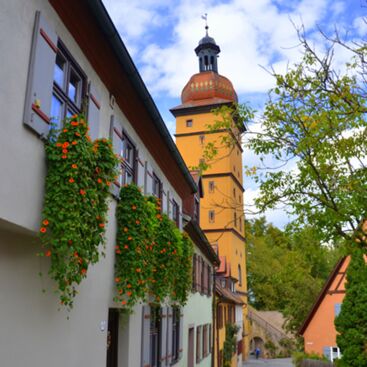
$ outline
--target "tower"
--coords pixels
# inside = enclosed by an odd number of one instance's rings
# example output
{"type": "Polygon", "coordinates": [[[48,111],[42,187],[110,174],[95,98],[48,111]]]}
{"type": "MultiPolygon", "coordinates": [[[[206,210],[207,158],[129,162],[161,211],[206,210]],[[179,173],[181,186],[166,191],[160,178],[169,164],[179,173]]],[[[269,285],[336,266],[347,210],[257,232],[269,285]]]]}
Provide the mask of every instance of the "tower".
{"type": "MultiPolygon", "coordinates": [[[[245,130],[245,126],[234,124],[231,129],[223,129],[213,130],[212,126],[223,117],[213,112],[213,109],[224,106],[230,106],[238,102],[237,95],[230,80],[218,73],[218,56],[220,49],[213,38],[208,35],[208,29],[206,25],[206,34],[200,41],[195,51],[199,61],[199,73],[193,75],[182,90],[181,99],[182,103],[170,110],[176,118],[176,143],[188,167],[197,167],[202,159],[205,148],[211,143],[218,147],[218,152],[202,175],[204,194],[200,204],[200,225],[212,246],[216,249],[221,260],[221,265],[216,274],[218,286],[222,286],[243,303],[242,310],[242,336],[247,334],[247,292],[243,203],[242,150],[239,137],[245,130]],[[229,145],[224,142],[229,139],[233,143],[229,145]]],[[[248,341],[246,336],[240,341],[243,359],[247,358],[248,352],[248,341]]]]}

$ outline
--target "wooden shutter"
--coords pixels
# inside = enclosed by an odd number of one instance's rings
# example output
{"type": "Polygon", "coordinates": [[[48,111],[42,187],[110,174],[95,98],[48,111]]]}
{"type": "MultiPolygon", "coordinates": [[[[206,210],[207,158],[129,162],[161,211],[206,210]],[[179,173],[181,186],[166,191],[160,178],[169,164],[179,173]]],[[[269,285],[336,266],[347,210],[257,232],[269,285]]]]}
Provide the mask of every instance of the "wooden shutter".
{"type": "Polygon", "coordinates": [[[194,293],[197,289],[197,284],[196,286],[197,281],[196,264],[197,260],[197,256],[195,253],[193,256],[192,277],[192,289],[194,293]]]}
{"type": "MultiPolygon", "coordinates": [[[[122,128],[121,124],[117,121],[116,120],[114,116],[112,114],[111,118],[110,127],[110,138],[112,142],[113,148],[114,153],[120,157],[121,156],[122,138],[122,128]]],[[[119,162],[118,171],[118,177],[110,187],[111,192],[113,196],[117,199],[119,199],[120,186],[119,182],[121,182],[121,166],[119,162]]]]}
{"type": "Polygon", "coordinates": [[[57,46],[57,41],[58,37],[52,28],[48,24],[39,11],[37,11],[35,21],[28,74],[26,96],[24,114],[24,123],[31,128],[38,134],[44,138],[48,135],[50,126],[51,110],[54,70],[56,60],[57,46]]]}
{"type": "Polygon", "coordinates": [[[197,262],[196,266],[197,272],[197,291],[200,292],[201,292],[201,257],[199,256],[197,256],[197,262]]]}
{"type": "Polygon", "coordinates": [[[208,295],[211,296],[212,294],[212,269],[210,264],[208,264],[208,295]]]}
{"type": "Polygon", "coordinates": [[[172,340],[173,320],[173,312],[172,307],[168,307],[167,322],[167,356],[166,365],[169,367],[172,361],[172,340]]]}
{"type": "Polygon", "coordinates": [[[153,192],[153,172],[152,168],[149,163],[148,161],[146,164],[146,186],[145,190],[146,194],[151,195],[153,192]]]}
{"type": "Polygon", "coordinates": [[[184,315],[183,314],[182,309],[179,310],[180,314],[179,329],[179,358],[180,360],[183,356],[183,333],[184,325],[183,320],[184,315]]]}
{"type": "Polygon", "coordinates": [[[206,296],[208,293],[208,269],[207,265],[204,260],[203,258],[203,262],[202,264],[203,266],[204,278],[203,291],[206,296]]]}
{"type": "Polygon", "coordinates": [[[171,218],[170,207],[170,193],[168,189],[167,192],[167,215],[170,219],[171,218]]]}
{"type": "Polygon", "coordinates": [[[100,112],[101,104],[101,98],[99,93],[95,85],[90,82],[89,84],[88,91],[88,122],[90,130],[90,136],[92,140],[98,139],[99,131],[100,112]]]}
{"type": "Polygon", "coordinates": [[[161,365],[166,367],[167,355],[167,329],[168,323],[167,321],[168,307],[165,306],[161,308],[161,319],[160,340],[160,346],[161,344],[160,357],[161,365]]]}
{"type": "Polygon", "coordinates": [[[144,192],[145,178],[145,172],[144,166],[141,162],[141,155],[140,157],[138,149],[136,153],[137,159],[136,157],[137,167],[136,175],[137,179],[137,184],[142,190],[142,192],[144,192]]]}
{"type": "Polygon", "coordinates": [[[149,305],[144,305],[143,307],[142,318],[143,316],[142,323],[142,336],[141,343],[142,347],[141,352],[141,366],[144,367],[151,367],[150,362],[150,327],[151,309],[149,305]]]}

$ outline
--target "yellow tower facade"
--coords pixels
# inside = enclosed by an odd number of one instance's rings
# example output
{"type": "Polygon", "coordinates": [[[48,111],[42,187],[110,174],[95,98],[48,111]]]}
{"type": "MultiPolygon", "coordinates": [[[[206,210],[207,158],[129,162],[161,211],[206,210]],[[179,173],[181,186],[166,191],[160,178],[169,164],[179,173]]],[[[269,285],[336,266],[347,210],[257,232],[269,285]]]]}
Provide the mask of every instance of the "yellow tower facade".
{"type": "MultiPolygon", "coordinates": [[[[242,301],[242,340],[239,344],[242,351],[242,358],[246,359],[248,355],[247,324],[247,297],[245,235],[243,205],[243,178],[242,149],[239,139],[240,134],[244,132],[244,127],[229,129],[212,130],[217,121],[224,117],[213,113],[213,109],[223,106],[230,106],[237,102],[237,96],[231,81],[217,73],[217,56],[220,51],[214,40],[207,34],[200,42],[195,50],[199,60],[199,68],[200,72],[192,76],[184,88],[181,96],[182,104],[170,110],[176,118],[176,143],[188,167],[198,167],[204,156],[204,151],[212,143],[218,151],[212,161],[206,162],[210,165],[202,174],[204,195],[200,203],[200,225],[212,245],[217,251],[222,263],[217,273],[217,285],[224,287],[242,301]]],[[[214,346],[216,350],[215,366],[220,366],[220,355],[225,336],[225,327],[217,331],[214,346]]],[[[229,322],[227,310],[222,316],[224,323],[229,322]]],[[[234,357],[232,366],[238,365],[234,357]]],[[[230,308],[228,303],[223,310],[230,308]]]]}

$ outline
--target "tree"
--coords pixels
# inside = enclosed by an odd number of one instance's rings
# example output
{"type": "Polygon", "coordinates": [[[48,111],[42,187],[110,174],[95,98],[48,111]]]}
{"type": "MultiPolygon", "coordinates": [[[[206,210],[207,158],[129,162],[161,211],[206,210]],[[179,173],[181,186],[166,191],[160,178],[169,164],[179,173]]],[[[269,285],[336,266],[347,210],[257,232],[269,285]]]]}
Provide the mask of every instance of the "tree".
{"type": "Polygon", "coordinates": [[[363,309],[366,302],[366,272],[362,256],[366,251],[366,233],[363,225],[367,217],[367,168],[366,164],[367,150],[367,126],[366,122],[367,104],[366,69],[367,44],[342,43],[337,33],[330,43],[327,52],[321,56],[312,49],[301,33],[300,40],[304,50],[304,58],[283,76],[272,71],[277,86],[270,91],[270,96],[265,108],[262,121],[262,132],[249,137],[248,147],[261,157],[263,164],[255,170],[255,180],[260,184],[260,194],[255,203],[261,211],[285,204],[296,218],[296,226],[301,227],[307,225],[317,230],[319,238],[325,241],[345,239],[352,257],[352,262],[347,281],[353,283],[347,286],[344,309],[337,321],[337,327],[340,334],[338,338],[343,356],[340,362],[340,366],[358,366],[367,365],[367,322],[363,309]],[[344,73],[336,72],[333,68],[334,48],[336,44],[348,49],[353,55],[350,62],[346,64],[344,73]],[[266,158],[269,154],[277,160],[279,167],[265,167],[266,158]]]}
{"type": "Polygon", "coordinates": [[[247,240],[247,263],[249,298],[252,305],[258,310],[280,310],[287,319],[286,328],[291,331],[296,331],[302,323],[327,277],[338,256],[337,255],[338,250],[333,248],[322,245],[311,228],[306,228],[300,231],[292,230],[283,231],[266,222],[264,217],[246,222],[247,240]],[[308,237],[309,249],[298,239],[308,237]],[[317,255],[317,260],[309,254],[314,250],[317,255]]]}
{"type": "Polygon", "coordinates": [[[262,120],[262,131],[251,136],[247,144],[248,148],[260,156],[263,164],[255,170],[254,178],[260,186],[260,194],[256,201],[257,207],[262,211],[285,204],[296,218],[299,226],[310,225],[318,229],[321,237],[328,240],[342,237],[350,241],[353,236],[364,237],[359,233],[361,221],[366,217],[367,181],[366,156],[367,156],[366,103],[367,90],[361,79],[365,76],[365,59],[367,47],[352,49],[355,55],[351,63],[347,64],[345,74],[341,75],[332,70],[333,44],[322,58],[310,47],[305,39],[301,37],[304,53],[303,59],[284,75],[272,72],[276,82],[276,87],[270,91],[269,100],[266,104],[262,120]],[[265,165],[266,159],[269,155],[277,160],[277,167],[269,167],[265,165]]]}
{"type": "Polygon", "coordinates": [[[341,311],[335,322],[336,328],[340,334],[337,337],[337,345],[341,348],[342,354],[342,359],[338,362],[337,366],[344,367],[354,367],[367,366],[367,311],[366,307],[367,303],[367,268],[364,257],[364,252],[360,249],[355,249],[352,254],[350,263],[347,271],[346,294],[342,304],[341,311]]]}

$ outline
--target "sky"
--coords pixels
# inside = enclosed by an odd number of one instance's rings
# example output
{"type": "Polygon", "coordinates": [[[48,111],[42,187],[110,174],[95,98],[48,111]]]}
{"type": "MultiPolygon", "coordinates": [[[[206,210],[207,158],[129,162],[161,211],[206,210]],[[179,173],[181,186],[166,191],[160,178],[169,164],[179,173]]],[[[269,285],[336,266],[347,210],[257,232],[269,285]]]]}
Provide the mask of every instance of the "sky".
{"type": "MultiPolygon", "coordinates": [[[[274,87],[274,81],[268,71],[272,68],[279,73],[284,73],[289,66],[299,61],[302,55],[295,28],[303,25],[308,39],[316,49],[322,50],[325,42],[318,29],[330,35],[337,28],[342,36],[352,39],[363,38],[367,32],[367,24],[363,21],[367,14],[367,0],[164,0],[102,0],[105,5],[159,110],[170,132],[175,133],[175,120],[169,109],[180,104],[181,91],[192,75],[199,71],[197,58],[194,49],[205,34],[205,22],[202,18],[203,13],[208,15],[209,34],[221,48],[218,63],[218,72],[231,80],[241,102],[248,102],[257,112],[254,122],[248,126],[250,130],[262,129],[256,117],[260,116],[270,88],[274,87]]],[[[269,221],[282,228],[291,219],[283,209],[266,212],[266,216],[269,221]]],[[[256,184],[249,177],[244,177],[245,197],[245,204],[251,204],[258,191],[256,184]]],[[[242,161],[245,165],[254,166],[259,158],[245,148],[242,161]]],[[[350,56],[345,49],[338,48],[336,55],[336,63],[342,65],[350,56]]]]}

